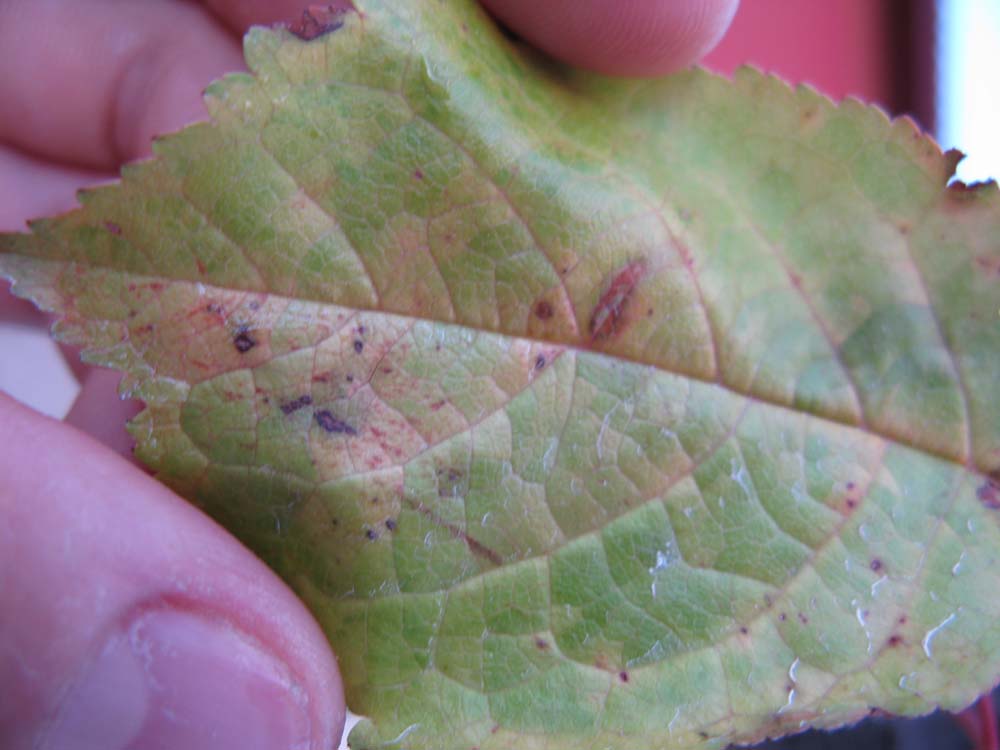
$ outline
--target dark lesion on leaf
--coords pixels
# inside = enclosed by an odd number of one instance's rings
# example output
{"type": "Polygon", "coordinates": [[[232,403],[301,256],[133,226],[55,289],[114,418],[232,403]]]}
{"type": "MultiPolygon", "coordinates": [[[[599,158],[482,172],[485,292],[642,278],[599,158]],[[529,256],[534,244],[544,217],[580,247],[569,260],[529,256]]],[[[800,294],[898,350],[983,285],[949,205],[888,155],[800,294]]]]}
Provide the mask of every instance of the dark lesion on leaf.
{"type": "Polygon", "coordinates": [[[107,231],[113,235],[118,236],[122,235],[122,230],[121,226],[117,223],[113,221],[108,220],[104,222],[104,226],[107,231]]]}
{"type": "Polygon", "coordinates": [[[1000,510],[1000,478],[995,478],[991,476],[982,485],[977,488],[976,494],[979,501],[987,508],[993,510],[1000,510]]]}
{"type": "Polygon", "coordinates": [[[312,404],[312,398],[310,394],[306,394],[280,405],[280,409],[285,415],[289,415],[303,408],[312,404]]]}
{"type": "Polygon", "coordinates": [[[536,317],[542,320],[548,320],[552,318],[554,314],[554,311],[551,303],[544,299],[538,301],[534,306],[533,310],[536,317]]]}
{"type": "Polygon", "coordinates": [[[246,353],[257,345],[257,341],[251,334],[249,328],[245,326],[241,326],[236,331],[233,340],[234,346],[240,354],[246,353]]]}
{"type": "Polygon", "coordinates": [[[314,418],[321,429],[330,434],[344,434],[354,436],[358,434],[356,429],[348,423],[341,419],[333,415],[331,411],[324,409],[315,413],[314,418]]]}
{"type": "Polygon", "coordinates": [[[341,0],[335,3],[311,5],[306,8],[299,19],[291,23],[288,27],[290,32],[304,41],[311,41],[337,30],[343,26],[343,18],[347,12],[356,10],[350,0],[341,0]]]}

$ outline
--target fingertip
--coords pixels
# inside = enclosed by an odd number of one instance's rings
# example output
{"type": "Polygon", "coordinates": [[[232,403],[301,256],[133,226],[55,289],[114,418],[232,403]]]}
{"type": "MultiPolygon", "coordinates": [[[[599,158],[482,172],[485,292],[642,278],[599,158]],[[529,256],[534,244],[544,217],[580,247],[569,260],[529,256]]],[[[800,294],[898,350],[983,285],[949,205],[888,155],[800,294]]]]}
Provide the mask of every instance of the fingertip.
{"type": "Polygon", "coordinates": [[[182,747],[301,748],[327,750],[338,745],[346,710],[337,665],[319,626],[285,585],[227,533],[194,508],[87,436],[0,395],[0,567],[0,611],[12,614],[0,621],[0,687],[5,692],[0,711],[0,738],[15,738],[14,747],[182,747]]]}
{"type": "Polygon", "coordinates": [[[553,56],[572,65],[611,75],[638,76],[661,75],[693,63],[702,57],[718,43],[735,14],[739,0],[622,0],[616,3],[605,0],[552,0],[542,3],[531,0],[482,0],[484,6],[503,23],[527,41],[553,56]]]}
{"type": "Polygon", "coordinates": [[[78,395],[64,421],[86,433],[128,460],[133,461],[134,440],[126,429],[126,423],[142,410],[142,403],[133,399],[123,399],[118,394],[118,387],[122,377],[121,373],[99,368],[92,368],[86,372],[78,395]]]}
{"type": "Polygon", "coordinates": [[[281,22],[290,22],[296,20],[310,3],[306,0],[202,0],[205,4],[222,23],[236,34],[243,34],[251,25],[269,25],[281,22]]]}

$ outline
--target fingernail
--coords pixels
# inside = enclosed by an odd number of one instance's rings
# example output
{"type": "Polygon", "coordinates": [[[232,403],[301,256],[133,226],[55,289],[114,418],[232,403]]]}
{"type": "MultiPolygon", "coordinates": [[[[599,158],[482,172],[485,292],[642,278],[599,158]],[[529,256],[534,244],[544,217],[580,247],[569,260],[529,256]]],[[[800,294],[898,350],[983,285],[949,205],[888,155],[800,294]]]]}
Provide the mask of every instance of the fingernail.
{"type": "Polygon", "coordinates": [[[253,638],[224,621],[182,611],[162,609],[141,614],[114,633],[69,688],[42,747],[78,750],[172,749],[237,748],[244,750],[307,750],[311,747],[308,697],[287,666],[253,638]]]}

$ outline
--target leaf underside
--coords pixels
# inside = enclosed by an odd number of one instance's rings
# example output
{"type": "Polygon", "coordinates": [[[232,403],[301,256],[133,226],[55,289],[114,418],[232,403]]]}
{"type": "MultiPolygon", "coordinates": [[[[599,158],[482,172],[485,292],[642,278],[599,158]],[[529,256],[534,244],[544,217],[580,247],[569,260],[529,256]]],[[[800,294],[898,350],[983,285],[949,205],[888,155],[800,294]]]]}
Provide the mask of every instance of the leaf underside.
{"type": "Polygon", "coordinates": [[[701,748],[851,722],[876,708],[907,715],[966,705],[1000,677],[1000,479],[1000,199],[995,185],[946,187],[956,161],[913,128],[851,100],[840,105],[746,69],[729,82],[696,69],[659,81],[610,80],[565,70],[510,44],[470,1],[414,4],[369,0],[330,24],[249,32],[245,50],[252,75],[229,75],[206,92],[212,119],[156,142],[156,159],[124,168],[121,184],[81,193],[82,209],[0,238],[0,271],[15,280],[17,292],[58,313],[57,336],[86,347],[86,360],[125,371],[123,390],[148,405],[131,426],[139,455],[165,482],[218,518],[285,577],[316,614],[337,651],[351,709],[370,718],[352,732],[351,747],[433,749],[701,748]]]}

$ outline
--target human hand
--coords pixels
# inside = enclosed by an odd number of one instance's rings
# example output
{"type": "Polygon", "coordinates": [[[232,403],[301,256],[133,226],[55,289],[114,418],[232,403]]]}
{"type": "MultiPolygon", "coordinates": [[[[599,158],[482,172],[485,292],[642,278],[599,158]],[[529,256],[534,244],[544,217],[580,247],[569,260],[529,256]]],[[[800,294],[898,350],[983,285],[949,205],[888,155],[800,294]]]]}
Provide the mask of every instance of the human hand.
{"type": "MultiPolygon", "coordinates": [[[[82,391],[64,425],[37,414],[0,394],[0,696],[0,748],[335,748],[343,726],[344,701],[335,661],[319,628],[288,588],[220,527],[129,463],[130,440],[121,425],[138,407],[114,396],[117,376],[102,370],[82,371],[82,391]]],[[[200,4],[154,0],[142,4],[109,0],[8,0],[0,11],[0,196],[0,230],[20,230],[25,219],[71,208],[76,188],[113,178],[122,163],[147,155],[151,138],[204,116],[199,91],[221,73],[242,68],[238,37],[248,25],[292,18],[302,11],[302,0],[204,0],[200,4]]],[[[482,0],[487,7],[526,40],[574,64],[615,73],[659,73],[688,63],[711,47],[728,23],[737,0],[482,0]]],[[[0,316],[30,318],[25,307],[0,292],[0,316]]]]}

